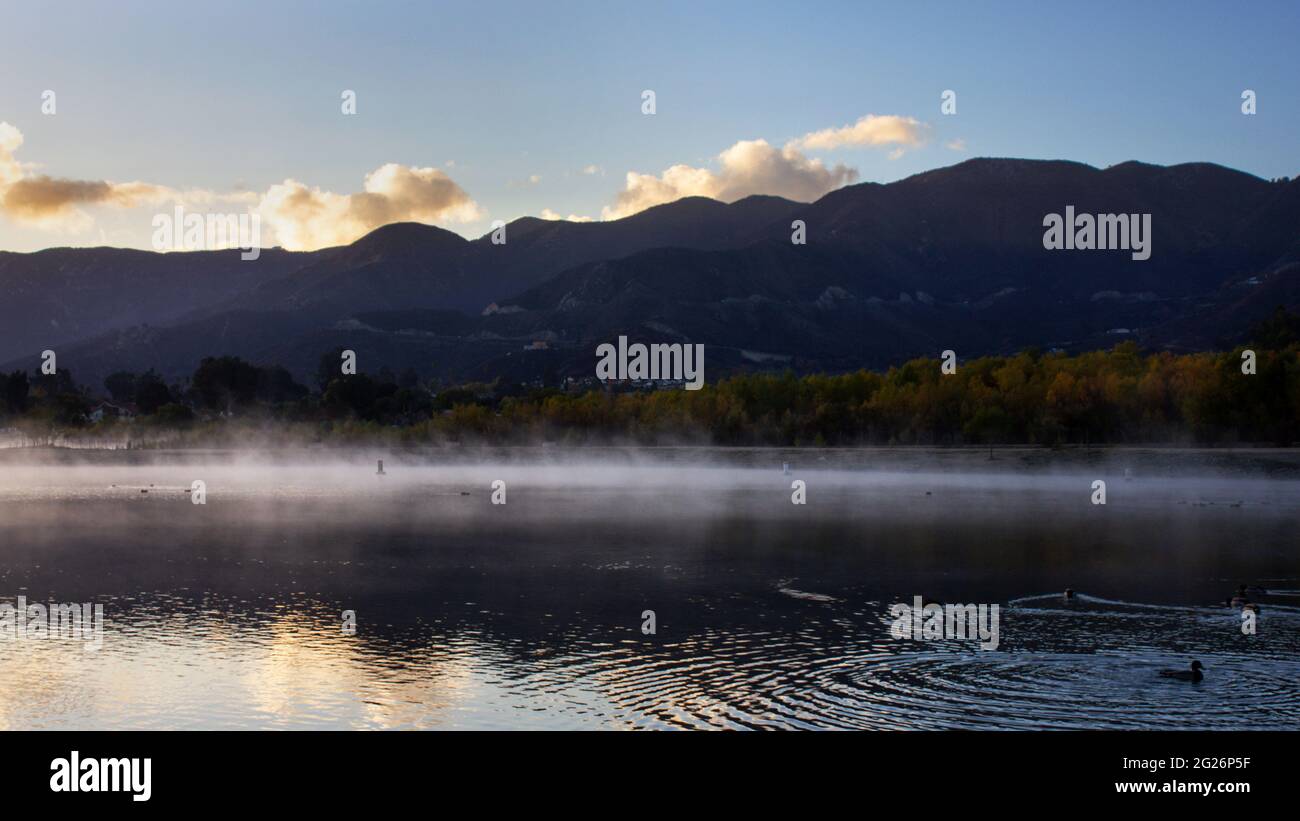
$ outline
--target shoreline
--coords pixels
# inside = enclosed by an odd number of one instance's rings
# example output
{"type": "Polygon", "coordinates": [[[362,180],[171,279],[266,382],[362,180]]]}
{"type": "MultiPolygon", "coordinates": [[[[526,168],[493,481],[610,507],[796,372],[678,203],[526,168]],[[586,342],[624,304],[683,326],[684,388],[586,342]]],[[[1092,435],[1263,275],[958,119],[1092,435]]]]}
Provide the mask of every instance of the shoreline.
{"type": "Polygon", "coordinates": [[[376,459],[383,459],[388,470],[433,465],[515,464],[675,466],[769,469],[780,472],[787,463],[792,470],[903,471],[953,471],[965,473],[1046,472],[1074,469],[1103,469],[1139,478],[1202,474],[1234,475],[1300,480],[1300,447],[1187,447],[1160,445],[1110,445],[1102,447],[984,446],[764,447],[760,446],[524,445],[444,445],[393,447],[359,444],[295,447],[113,449],[56,447],[0,448],[0,466],[223,464],[250,463],[273,465],[322,464],[356,464],[359,469],[373,469],[376,459]]]}

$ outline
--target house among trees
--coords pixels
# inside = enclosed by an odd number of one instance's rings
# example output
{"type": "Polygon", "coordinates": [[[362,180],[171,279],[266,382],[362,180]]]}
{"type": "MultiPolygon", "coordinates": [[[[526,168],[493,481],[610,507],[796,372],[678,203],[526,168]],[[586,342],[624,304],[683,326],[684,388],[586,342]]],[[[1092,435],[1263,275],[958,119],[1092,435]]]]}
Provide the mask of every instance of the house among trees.
{"type": "Polygon", "coordinates": [[[98,423],[107,418],[128,419],[132,418],[136,415],[136,411],[128,402],[120,405],[107,401],[100,401],[92,407],[87,416],[91,423],[98,423]]]}

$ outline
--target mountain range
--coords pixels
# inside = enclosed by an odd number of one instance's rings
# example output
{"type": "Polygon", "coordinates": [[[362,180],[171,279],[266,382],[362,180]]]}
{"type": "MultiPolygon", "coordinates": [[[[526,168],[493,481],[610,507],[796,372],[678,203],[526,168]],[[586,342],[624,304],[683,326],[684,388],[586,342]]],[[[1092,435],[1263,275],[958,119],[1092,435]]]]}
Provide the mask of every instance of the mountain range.
{"type": "Polygon", "coordinates": [[[888,184],[865,183],[841,188],[810,204],[756,195],[730,204],[692,196],[615,221],[583,223],[522,218],[507,224],[504,245],[410,222],[383,226],[349,245],[301,254],[269,248],[255,261],[242,261],[237,251],[158,253],[112,248],[57,248],[28,254],[0,253],[0,369],[36,369],[41,350],[52,349],[79,382],[97,387],[111,371],[154,369],[171,380],[189,376],[203,356],[232,354],[260,364],[281,364],[305,381],[324,352],[340,347],[356,350],[361,370],[414,368],[421,376],[447,381],[592,377],[597,345],[624,335],[636,341],[704,343],[707,379],[741,369],[852,370],[955,350],[963,358],[1036,346],[1074,351],[1107,347],[1129,338],[1148,348],[1187,351],[1230,345],[1277,305],[1300,308],[1300,180],[1269,181],[1206,162],[1165,167],[1129,162],[1103,169],[1066,161],[976,159],[888,184]],[[1134,261],[1126,250],[1046,250],[1042,219],[1069,206],[1079,213],[1151,214],[1151,259],[1134,261]],[[791,242],[793,221],[803,221],[806,244],[791,242]]]}

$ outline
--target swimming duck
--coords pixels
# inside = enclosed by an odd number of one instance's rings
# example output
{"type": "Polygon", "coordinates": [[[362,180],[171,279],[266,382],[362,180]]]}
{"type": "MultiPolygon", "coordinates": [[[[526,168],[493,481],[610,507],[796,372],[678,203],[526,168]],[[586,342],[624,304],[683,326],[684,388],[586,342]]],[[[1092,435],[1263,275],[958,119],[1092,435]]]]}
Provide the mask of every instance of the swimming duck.
{"type": "Polygon", "coordinates": [[[1162,670],[1158,672],[1161,677],[1173,678],[1184,681],[1200,682],[1204,677],[1202,672],[1203,666],[1199,660],[1193,660],[1190,665],[1190,670],[1162,670]]]}
{"type": "Polygon", "coordinates": [[[1064,592],[1064,599],[1069,600],[1074,599],[1075,593],[1073,589],[1067,588],[1064,592]]]}

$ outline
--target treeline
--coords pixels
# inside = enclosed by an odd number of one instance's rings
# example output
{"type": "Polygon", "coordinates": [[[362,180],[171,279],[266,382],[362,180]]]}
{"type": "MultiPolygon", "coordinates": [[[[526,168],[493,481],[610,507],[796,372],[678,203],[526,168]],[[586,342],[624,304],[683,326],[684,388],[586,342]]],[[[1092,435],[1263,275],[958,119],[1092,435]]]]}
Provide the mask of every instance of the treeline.
{"type": "Polygon", "coordinates": [[[939,358],[916,359],[882,373],[864,371],[838,375],[739,375],[701,389],[644,391],[625,385],[581,392],[490,383],[441,388],[421,383],[415,372],[340,375],[338,350],[322,356],[313,389],[296,383],[282,367],[259,367],[232,357],[205,359],[186,385],[167,385],[154,374],[113,374],[104,385],[113,400],[130,407],[136,419],[91,421],[93,402],[65,372],[57,376],[0,375],[0,412],[63,427],[150,426],[193,431],[195,440],[219,435],[223,425],[256,423],[319,441],[377,439],[400,443],[487,441],[507,443],[687,442],[726,445],[828,446],[898,444],[939,445],[1181,443],[1249,443],[1287,445],[1300,443],[1300,317],[1280,311],[1252,331],[1253,373],[1244,373],[1244,350],[1195,354],[1143,353],[1130,341],[1108,351],[1069,355],[1031,350],[1009,357],[987,357],[959,362],[955,373],[942,374],[939,358]]]}
{"type": "Polygon", "coordinates": [[[1069,356],[1028,351],[1012,357],[986,357],[960,363],[954,374],[942,374],[938,359],[917,359],[883,373],[865,372],[831,376],[757,375],[737,376],[697,392],[663,391],[650,393],[565,395],[506,400],[495,415],[482,408],[457,407],[455,427],[489,438],[627,438],[639,441],[669,441],[683,434],[716,444],[745,445],[823,446],[902,444],[951,445],[981,444],[1260,443],[1287,445],[1300,442],[1300,350],[1257,351],[1256,374],[1243,375],[1240,351],[1177,356],[1165,353],[1142,356],[1134,344],[1125,342],[1111,351],[1069,356]]]}
{"type": "Polygon", "coordinates": [[[441,389],[421,382],[413,369],[396,375],[382,368],[374,374],[342,375],[340,365],[342,348],[322,355],[313,389],[296,382],[288,370],[280,366],[258,366],[230,356],[204,358],[192,376],[181,383],[169,384],[152,370],[145,373],[117,372],[105,378],[102,392],[78,386],[70,369],[61,369],[54,374],[0,373],[0,422],[72,430],[110,426],[127,418],[147,426],[182,429],[211,420],[234,419],[289,423],[323,423],[328,430],[333,422],[355,422],[387,428],[414,426],[458,405],[494,404],[507,397],[524,394],[523,386],[469,385],[441,389]]]}

